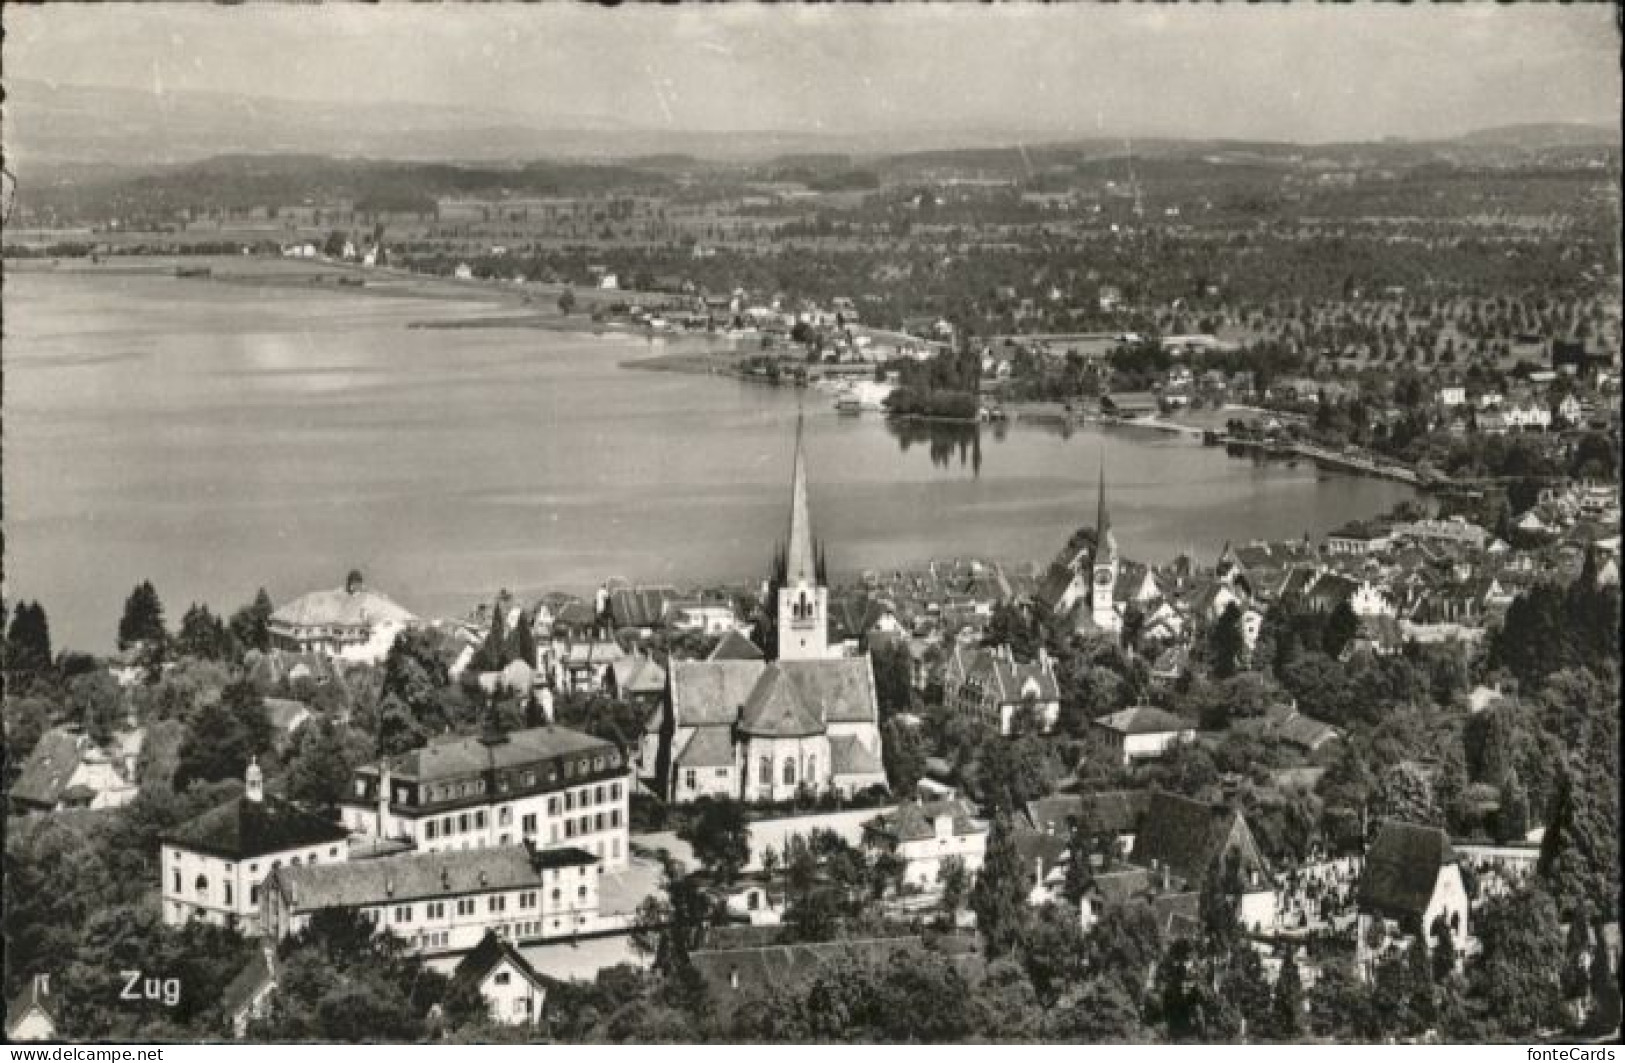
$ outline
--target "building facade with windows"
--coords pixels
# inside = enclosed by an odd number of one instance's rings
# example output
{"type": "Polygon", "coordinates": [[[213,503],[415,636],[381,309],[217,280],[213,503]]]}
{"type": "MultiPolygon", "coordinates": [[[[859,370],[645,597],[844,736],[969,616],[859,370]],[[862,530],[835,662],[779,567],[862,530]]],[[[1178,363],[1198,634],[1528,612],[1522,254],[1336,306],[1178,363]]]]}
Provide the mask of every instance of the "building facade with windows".
{"type": "Polygon", "coordinates": [[[315,912],[333,909],[356,910],[380,932],[393,932],[414,952],[430,957],[469,953],[488,933],[508,942],[530,942],[589,934],[598,930],[599,884],[598,859],[578,848],[543,849],[526,843],[471,852],[449,851],[333,865],[283,866],[275,871],[263,890],[262,922],[268,937],[278,940],[305,929],[315,912]]]}
{"type": "Polygon", "coordinates": [[[162,839],[160,849],[162,919],[167,926],[181,926],[194,919],[234,928],[248,935],[258,935],[263,883],[277,868],[339,864],[348,862],[348,832],[337,824],[276,797],[264,794],[262,773],[255,762],[247,768],[245,794],[182,825],[162,839]]]}
{"type": "Polygon", "coordinates": [[[614,743],[564,728],[549,726],[512,732],[440,739],[416,750],[356,770],[340,810],[344,825],[354,833],[408,842],[421,854],[517,845],[526,841],[540,848],[577,847],[598,859],[600,869],[615,870],[625,866],[629,856],[629,801],[633,778],[630,765],[614,743]]]}

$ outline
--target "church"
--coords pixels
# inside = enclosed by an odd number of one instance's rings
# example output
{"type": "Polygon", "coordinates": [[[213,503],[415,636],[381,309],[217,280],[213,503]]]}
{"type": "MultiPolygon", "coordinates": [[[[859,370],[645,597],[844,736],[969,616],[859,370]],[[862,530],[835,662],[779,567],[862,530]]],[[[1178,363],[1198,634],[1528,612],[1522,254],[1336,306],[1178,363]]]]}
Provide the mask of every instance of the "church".
{"type": "Polygon", "coordinates": [[[813,538],[807,494],[807,476],[801,425],[798,419],[787,536],[775,564],[771,588],[776,624],[775,659],[770,661],[741,639],[725,640],[707,661],[671,661],[665,702],[646,724],[643,763],[647,782],[672,802],[688,802],[704,796],[729,797],[750,802],[785,802],[800,793],[851,795],[885,783],[875,681],[869,656],[846,656],[829,645],[829,597],[822,556],[813,538]]]}
{"type": "Polygon", "coordinates": [[[1038,597],[1055,618],[1069,620],[1074,630],[1081,634],[1114,635],[1121,631],[1128,587],[1120,586],[1123,564],[1108,513],[1104,465],[1102,461],[1093,546],[1086,542],[1079,548],[1070,546],[1052,563],[1039,588],[1038,597]]]}

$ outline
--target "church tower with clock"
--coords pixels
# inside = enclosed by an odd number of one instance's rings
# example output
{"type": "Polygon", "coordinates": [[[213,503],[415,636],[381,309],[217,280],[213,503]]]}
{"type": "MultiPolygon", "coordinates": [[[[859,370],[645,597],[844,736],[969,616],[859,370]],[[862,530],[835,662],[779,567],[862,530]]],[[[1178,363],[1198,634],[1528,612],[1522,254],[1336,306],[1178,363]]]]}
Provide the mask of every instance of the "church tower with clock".
{"type": "Polygon", "coordinates": [[[1096,532],[1096,544],[1092,564],[1091,603],[1091,618],[1095,626],[1102,631],[1113,632],[1120,630],[1121,620],[1115,606],[1114,593],[1120,567],[1120,561],[1116,539],[1111,527],[1106,498],[1104,463],[1102,459],[1100,477],[1096,532]]]}

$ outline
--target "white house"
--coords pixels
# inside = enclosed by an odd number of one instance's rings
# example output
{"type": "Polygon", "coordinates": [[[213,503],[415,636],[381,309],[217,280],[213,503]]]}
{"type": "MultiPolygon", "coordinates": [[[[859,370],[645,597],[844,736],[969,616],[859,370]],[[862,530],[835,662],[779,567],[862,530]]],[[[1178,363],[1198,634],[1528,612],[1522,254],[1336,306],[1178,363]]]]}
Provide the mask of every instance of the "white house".
{"type": "Polygon", "coordinates": [[[51,998],[48,974],[35,974],[22,991],[7,1004],[5,1034],[7,1042],[30,1042],[53,1041],[57,1039],[57,1029],[55,1019],[50,1009],[51,998]]]}
{"type": "Polygon", "coordinates": [[[903,882],[928,891],[940,888],[943,861],[957,857],[972,876],[982,867],[989,828],[985,821],[974,818],[974,809],[965,801],[956,799],[928,803],[908,802],[869,821],[864,828],[865,846],[892,853],[904,861],[903,882]]]}
{"type": "Polygon", "coordinates": [[[1160,758],[1173,744],[1195,740],[1195,728],[1191,722],[1151,705],[1140,705],[1094,719],[1095,730],[1126,765],[1138,760],[1160,758]]]}
{"type": "Polygon", "coordinates": [[[425,853],[533,844],[543,848],[568,847],[589,851],[606,870],[624,867],[629,856],[629,798],[634,779],[616,744],[560,727],[546,726],[501,734],[441,738],[421,748],[357,769],[340,808],[343,823],[352,833],[405,841],[425,853]]]}
{"type": "Polygon", "coordinates": [[[1538,402],[1529,401],[1511,404],[1503,409],[1508,428],[1544,431],[1550,427],[1552,418],[1551,410],[1538,402]]]}
{"type": "Polygon", "coordinates": [[[509,1025],[536,1025],[540,1022],[547,993],[547,984],[512,943],[489,931],[475,948],[462,959],[451,975],[452,983],[465,983],[474,987],[487,1003],[493,1021],[509,1025]]]}
{"type": "Polygon", "coordinates": [[[65,728],[53,728],[40,738],[8,794],[12,807],[21,812],[46,812],[74,808],[98,809],[120,807],[134,800],[138,791],[134,781],[133,758],[103,749],[82,732],[65,728]]]}
{"type": "Polygon", "coordinates": [[[357,861],[352,863],[279,868],[265,884],[262,920],[266,935],[276,941],[303,930],[317,911],[332,909],[356,910],[380,932],[391,931],[417,954],[443,957],[472,951],[488,933],[516,942],[547,940],[594,932],[598,927],[599,877],[594,856],[577,848],[539,849],[529,845],[512,845],[470,852],[444,852],[357,861]]]}
{"type": "Polygon", "coordinates": [[[343,588],[310,592],[274,610],[268,625],[272,647],[297,653],[318,653],[360,663],[376,664],[384,659],[399,633],[418,622],[415,616],[384,595],[366,588],[359,572],[352,571],[343,588]]]}
{"type": "Polygon", "coordinates": [[[277,868],[346,863],[348,859],[348,833],[343,827],[276,797],[264,794],[262,773],[256,762],[248,767],[244,794],[187,822],[161,838],[160,866],[162,919],[167,926],[180,926],[195,918],[237,929],[248,935],[258,934],[262,885],[277,868]]]}

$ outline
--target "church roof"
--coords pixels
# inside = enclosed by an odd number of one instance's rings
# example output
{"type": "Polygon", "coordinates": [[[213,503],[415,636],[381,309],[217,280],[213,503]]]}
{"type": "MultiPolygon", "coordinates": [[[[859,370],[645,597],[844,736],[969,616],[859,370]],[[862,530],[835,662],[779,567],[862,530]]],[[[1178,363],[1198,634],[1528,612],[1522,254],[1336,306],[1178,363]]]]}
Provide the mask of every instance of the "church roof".
{"type": "Polygon", "coordinates": [[[786,674],[778,663],[765,666],[742,709],[739,724],[741,731],[747,734],[776,737],[799,737],[824,733],[825,727],[815,708],[810,708],[803,699],[800,686],[786,674]]]}
{"type": "Polygon", "coordinates": [[[764,661],[723,659],[700,662],[671,660],[671,698],[675,726],[731,725],[738,719],[739,711],[765,667],[764,661]]]}
{"type": "Polygon", "coordinates": [[[730,631],[723,635],[707,658],[708,661],[760,661],[764,659],[764,655],[758,646],[738,631],[730,631]]]}
{"type": "Polygon", "coordinates": [[[724,726],[703,726],[695,729],[675,758],[676,767],[683,768],[731,767],[735,762],[732,737],[729,728],[724,726]]]}
{"type": "Polygon", "coordinates": [[[807,497],[807,480],[804,455],[802,421],[798,418],[791,496],[791,507],[785,551],[785,583],[790,584],[801,582],[812,584],[818,583],[816,556],[814,548],[807,497]]]}
{"type": "Polygon", "coordinates": [[[883,774],[884,768],[880,757],[866,746],[855,735],[834,735],[829,738],[829,744],[833,775],[838,777],[883,774]]]}
{"type": "Polygon", "coordinates": [[[1134,842],[1133,857],[1136,863],[1147,865],[1152,861],[1160,861],[1192,888],[1199,889],[1215,859],[1233,848],[1238,849],[1243,880],[1254,870],[1263,876],[1266,870],[1242,818],[1235,810],[1160,791],[1154,791],[1134,842]]]}
{"type": "Polygon", "coordinates": [[[804,704],[822,709],[822,719],[827,723],[878,723],[878,713],[875,686],[870,659],[866,656],[857,657],[796,661],[781,661],[777,665],[796,685],[804,704]]]}
{"type": "Polygon", "coordinates": [[[1426,911],[1442,867],[1457,860],[1446,832],[1436,828],[1391,820],[1383,823],[1367,854],[1360,887],[1359,904],[1362,909],[1394,917],[1421,917],[1426,911]]]}

